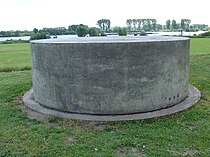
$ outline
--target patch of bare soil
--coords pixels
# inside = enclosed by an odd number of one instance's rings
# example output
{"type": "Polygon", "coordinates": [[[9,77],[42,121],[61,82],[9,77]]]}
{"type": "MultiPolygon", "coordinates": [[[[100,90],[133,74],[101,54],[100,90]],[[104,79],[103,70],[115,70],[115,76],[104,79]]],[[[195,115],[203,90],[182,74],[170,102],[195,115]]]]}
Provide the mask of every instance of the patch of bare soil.
{"type": "Polygon", "coordinates": [[[121,157],[125,156],[130,155],[138,157],[146,157],[146,154],[138,149],[139,148],[131,147],[125,147],[121,148],[116,151],[116,155],[120,157],[121,157]]]}
{"type": "Polygon", "coordinates": [[[70,135],[68,136],[64,139],[64,141],[67,145],[68,144],[73,142],[77,140],[76,139],[74,135],[70,135]]]}

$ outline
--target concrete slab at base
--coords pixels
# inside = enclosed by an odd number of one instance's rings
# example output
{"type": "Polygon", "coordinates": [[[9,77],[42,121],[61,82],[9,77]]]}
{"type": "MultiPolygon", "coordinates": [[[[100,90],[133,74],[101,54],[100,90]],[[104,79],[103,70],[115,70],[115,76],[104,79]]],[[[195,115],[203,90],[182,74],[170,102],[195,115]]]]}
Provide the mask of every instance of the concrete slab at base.
{"type": "Polygon", "coordinates": [[[68,112],[64,112],[48,108],[45,107],[35,101],[33,95],[33,90],[31,89],[30,91],[26,92],[22,99],[24,104],[33,110],[38,111],[38,112],[59,117],[63,118],[67,118],[83,120],[94,121],[117,121],[130,120],[145,119],[163,116],[172,114],[186,109],[190,107],[199,101],[201,94],[199,90],[195,87],[190,85],[188,89],[189,91],[189,95],[185,100],[180,103],[168,108],[163,109],[149,112],[141,113],[130,114],[120,115],[101,115],[81,114],[77,114],[68,112]]]}

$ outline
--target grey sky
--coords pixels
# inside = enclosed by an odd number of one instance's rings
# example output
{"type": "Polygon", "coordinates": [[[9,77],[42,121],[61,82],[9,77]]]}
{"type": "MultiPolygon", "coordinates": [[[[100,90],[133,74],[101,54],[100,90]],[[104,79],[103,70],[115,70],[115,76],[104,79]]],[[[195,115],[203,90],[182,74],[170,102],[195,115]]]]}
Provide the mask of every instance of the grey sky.
{"type": "Polygon", "coordinates": [[[78,24],[82,23],[91,26],[96,26],[96,21],[102,18],[106,18],[111,20],[111,26],[126,26],[126,19],[131,18],[156,18],[159,24],[165,24],[166,19],[175,19],[178,23],[183,18],[187,18],[191,19],[191,23],[196,24],[206,24],[210,25],[209,10],[209,0],[204,0],[196,2],[191,0],[176,0],[172,1],[168,0],[152,0],[148,1],[142,0],[103,0],[105,1],[97,0],[1,0],[0,19],[0,30],[31,30],[35,27],[40,29],[44,27],[57,27],[62,26],[66,27],[73,24],[78,24]]]}

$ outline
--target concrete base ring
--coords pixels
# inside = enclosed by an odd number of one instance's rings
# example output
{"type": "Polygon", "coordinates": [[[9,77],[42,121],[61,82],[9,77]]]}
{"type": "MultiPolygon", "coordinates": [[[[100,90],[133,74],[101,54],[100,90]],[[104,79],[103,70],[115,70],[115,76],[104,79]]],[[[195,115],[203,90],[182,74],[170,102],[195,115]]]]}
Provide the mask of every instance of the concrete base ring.
{"type": "Polygon", "coordinates": [[[144,113],[140,113],[121,115],[99,115],[83,114],[79,114],[67,112],[64,112],[49,108],[45,107],[34,100],[33,94],[33,90],[31,89],[30,91],[26,92],[22,98],[23,103],[31,109],[44,114],[51,115],[63,118],[67,118],[83,120],[94,121],[119,121],[130,120],[145,119],[152,118],[169,115],[186,109],[190,107],[199,101],[201,94],[199,90],[195,87],[190,85],[188,88],[189,92],[189,94],[187,98],[183,101],[171,107],[154,111],[144,113]]]}

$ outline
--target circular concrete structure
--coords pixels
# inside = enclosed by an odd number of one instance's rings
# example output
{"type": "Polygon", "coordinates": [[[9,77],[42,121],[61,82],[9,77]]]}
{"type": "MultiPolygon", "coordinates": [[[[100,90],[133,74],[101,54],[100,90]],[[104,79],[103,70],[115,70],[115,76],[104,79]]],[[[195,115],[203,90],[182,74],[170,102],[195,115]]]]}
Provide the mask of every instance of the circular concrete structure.
{"type": "Polygon", "coordinates": [[[189,47],[189,39],[180,37],[94,37],[90,38],[75,38],[67,40],[61,40],[57,39],[33,41],[31,43],[32,74],[33,84],[33,91],[34,101],[49,109],[74,114],[80,114],[101,115],[105,116],[112,115],[122,115],[151,112],[164,109],[169,108],[185,100],[188,96],[189,47]]]}

